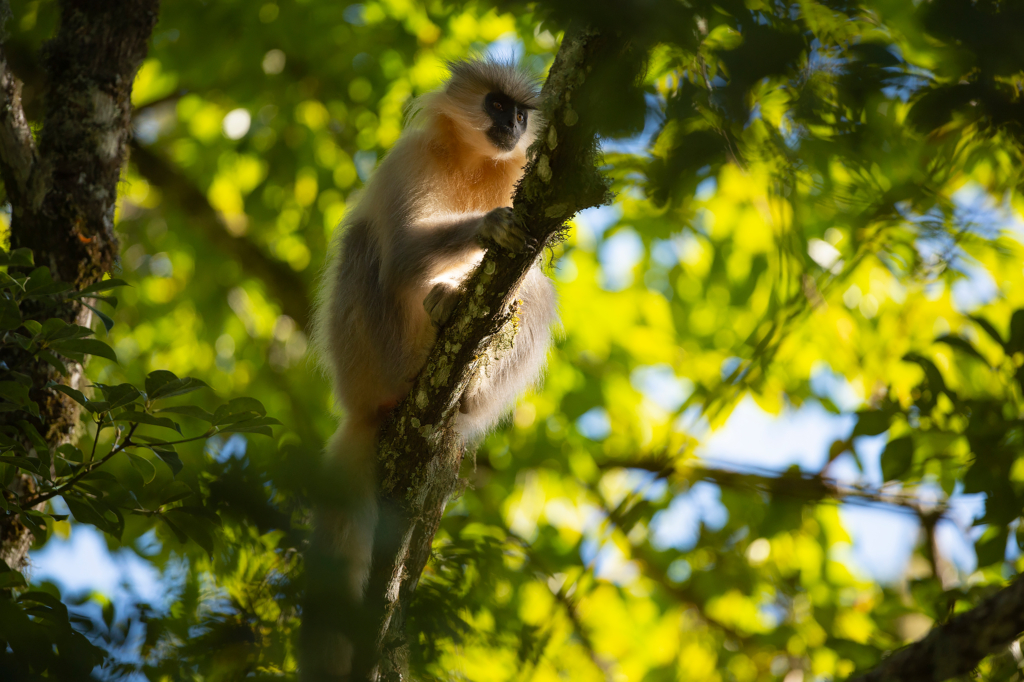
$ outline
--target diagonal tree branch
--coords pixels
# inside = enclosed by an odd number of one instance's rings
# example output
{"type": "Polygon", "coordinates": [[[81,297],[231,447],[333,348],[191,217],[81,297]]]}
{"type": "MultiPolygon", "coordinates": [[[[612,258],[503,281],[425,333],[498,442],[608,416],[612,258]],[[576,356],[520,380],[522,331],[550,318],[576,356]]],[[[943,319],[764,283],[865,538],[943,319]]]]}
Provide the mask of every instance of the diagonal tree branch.
{"type": "Polygon", "coordinates": [[[567,33],[542,92],[544,119],[549,123],[531,149],[529,165],[514,198],[515,215],[536,239],[537,247],[515,256],[491,249],[464,288],[467,293],[455,309],[411,391],[382,432],[378,458],[381,516],[374,545],[373,567],[366,596],[373,636],[356,653],[354,679],[400,680],[407,678],[408,647],[404,630],[404,614],[426,563],[446,504],[456,489],[464,448],[452,428],[460,398],[472,375],[478,358],[489,346],[513,343],[515,334],[516,295],[522,279],[576,211],[606,202],[609,190],[596,165],[596,128],[584,104],[598,78],[589,74],[595,63],[615,58],[626,49],[623,44],[588,29],[567,33]]]}
{"type": "Polygon", "coordinates": [[[132,159],[141,175],[164,192],[173,202],[188,213],[190,225],[194,227],[216,248],[239,262],[246,273],[264,282],[284,313],[293,318],[302,330],[308,327],[310,303],[306,293],[308,285],[286,264],[271,258],[250,240],[228,232],[204,194],[187,178],[149,148],[132,142],[132,159]]]}
{"type": "Polygon", "coordinates": [[[1024,632],[1024,580],[1019,579],[985,599],[972,610],[954,616],[947,622],[935,628],[923,639],[893,653],[872,670],[849,680],[849,682],[940,682],[969,672],[986,657],[1004,650],[1024,632]]]}

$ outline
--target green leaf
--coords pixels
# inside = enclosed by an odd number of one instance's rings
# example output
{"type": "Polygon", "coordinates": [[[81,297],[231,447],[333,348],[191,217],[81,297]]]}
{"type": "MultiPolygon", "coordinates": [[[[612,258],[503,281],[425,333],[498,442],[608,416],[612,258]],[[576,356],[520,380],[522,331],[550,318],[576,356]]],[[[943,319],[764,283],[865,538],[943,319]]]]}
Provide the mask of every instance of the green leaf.
{"type": "Polygon", "coordinates": [[[8,288],[17,289],[23,291],[24,289],[22,282],[5,272],[0,272],[0,288],[8,288]]]}
{"type": "Polygon", "coordinates": [[[184,482],[175,480],[170,482],[162,489],[158,497],[160,506],[167,505],[193,495],[192,489],[184,482]]]}
{"type": "Polygon", "coordinates": [[[27,351],[32,347],[32,340],[29,338],[15,332],[8,332],[5,337],[5,342],[13,342],[23,349],[27,351]]]}
{"type": "Polygon", "coordinates": [[[42,325],[38,333],[42,334],[44,338],[52,338],[57,334],[68,327],[72,326],[58,318],[48,318],[42,325]]]}
{"type": "Polygon", "coordinates": [[[4,251],[0,250],[0,266],[30,267],[34,265],[34,257],[32,251],[28,248],[19,248],[12,251],[4,251]]]}
{"type": "Polygon", "coordinates": [[[976,350],[970,342],[960,337],[951,335],[945,335],[935,339],[935,343],[944,343],[952,348],[960,350],[988,365],[988,361],[981,354],[978,350],[976,350]]]}
{"type": "Polygon", "coordinates": [[[7,331],[16,329],[22,325],[22,318],[21,313],[16,303],[9,299],[0,299],[0,330],[7,331]]]}
{"type": "Polygon", "coordinates": [[[181,435],[181,430],[178,424],[167,418],[159,417],[143,412],[124,410],[112,419],[116,422],[118,421],[159,426],[173,430],[181,435]]]}
{"type": "Polygon", "coordinates": [[[46,362],[57,369],[63,376],[69,376],[69,372],[64,362],[59,359],[56,355],[46,350],[42,350],[36,354],[38,358],[46,362]]]}
{"type": "Polygon", "coordinates": [[[29,440],[38,452],[41,451],[49,451],[49,446],[32,424],[25,420],[21,420],[17,423],[21,430],[29,440]]]}
{"type": "Polygon", "coordinates": [[[873,436],[878,435],[889,429],[891,416],[889,412],[880,410],[871,410],[858,412],[858,421],[852,433],[851,438],[855,438],[859,436],[873,436]]]}
{"type": "Polygon", "coordinates": [[[161,514],[157,517],[167,524],[181,544],[186,544],[188,540],[188,536],[169,518],[167,514],[161,514]]]}
{"type": "Polygon", "coordinates": [[[889,481],[898,479],[910,469],[913,461],[914,447],[912,436],[905,436],[890,441],[881,455],[881,466],[884,480],[889,481]]]}
{"type": "Polygon", "coordinates": [[[30,273],[24,288],[27,296],[33,298],[61,293],[68,291],[73,289],[73,285],[66,282],[56,281],[52,279],[52,275],[47,267],[38,267],[30,273]]]}
{"type": "Polygon", "coordinates": [[[175,451],[166,449],[162,449],[156,446],[150,446],[150,449],[171,468],[172,474],[176,476],[182,470],[183,465],[179,457],[175,451]]]}
{"type": "Polygon", "coordinates": [[[20,372],[14,371],[9,371],[8,374],[9,378],[27,387],[32,388],[34,385],[32,378],[27,375],[20,372]]]}
{"type": "Polygon", "coordinates": [[[148,375],[146,381],[146,390],[151,400],[172,397],[185,394],[208,386],[205,382],[191,377],[179,378],[169,371],[163,370],[157,370],[148,375]]]}
{"type": "Polygon", "coordinates": [[[35,320],[26,320],[22,325],[34,336],[39,335],[42,330],[42,324],[35,320]]]}
{"type": "Polygon", "coordinates": [[[27,457],[19,456],[0,455],[0,463],[10,464],[34,474],[39,475],[39,461],[27,457]]]}
{"type": "Polygon", "coordinates": [[[206,523],[195,518],[190,514],[182,512],[181,508],[175,508],[166,512],[164,516],[173,520],[174,524],[185,534],[194,541],[212,557],[214,547],[213,539],[206,523]]]}
{"type": "Polygon", "coordinates": [[[99,481],[104,481],[114,483],[118,482],[116,476],[110,472],[100,468],[96,468],[89,472],[82,480],[99,481]]]}
{"type": "Polygon", "coordinates": [[[222,522],[218,514],[212,509],[208,507],[197,505],[183,505],[175,508],[175,511],[187,513],[204,519],[219,527],[222,526],[222,522]]]}
{"type": "Polygon", "coordinates": [[[60,320],[52,317],[43,324],[42,333],[45,340],[54,341],[72,338],[84,338],[92,335],[93,331],[87,327],[75,324],[67,324],[60,320]]]}
{"type": "Polygon", "coordinates": [[[165,408],[155,410],[159,414],[164,413],[179,414],[195,418],[209,423],[213,423],[213,414],[200,407],[191,405],[184,405],[165,408]]]}
{"type": "Polygon", "coordinates": [[[40,590],[27,592],[18,597],[19,602],[32,601],[41,604],[52,610],[63,614],[66,621],[67,608],[58,598],[46,592],[40,590]]]}
{"type": "Polygon", "coordinates": [[[114,325],[114,321],[107,315],[89,303],[83,301],[82,303],[94,313],[99,318],[105,329],[109,333],[114,325]]]}
{"type": "Polygon", "coordinates": [[[1014,311],[1011,317],[1009,338],[1006,344],[1006,350],[1008,354],[1024,351],[1024,308],[1014,311]]]}
{"type": "Polygon", "coordinates": [[[131,452],[127,452],[129,459],[133,466],[140,474],[147,485],[155,479],[157,471],[154,465],[146,458],[138,454],[131,452]]]}
{"type": "MultiPolygon", "coordinates": [[[[102,296],[94,295],[89,297],[94,301],[102,302],[105,303],[113,308],[117,307],[119,301],[116,297],[110,296],[102,296]]],[[[88,305],[84,300],[82,303],[88,305]]]]}
{"type": "Polygon", "coordinates": [[[213,425],[221,425],[232,424],[251,419],[256,415],[263,418],[267,413],[262,403],[253,398],[241,397],[232,400],[216,409],[213,416],[213,425]]]}
{"type": "Polygon", "coordinates": [[[145,382],[145,388],[148,395],[152,398],[157,392],[162,387],[169,383],[178,381],[179,379],[175,374],[167,370],[155,370],[147,375],[145,382]]]}
{"type": "Polygon", "coordinates": [[[105,517],[103,512],[96,508],[96,501],[85,498],[80,498],[69,494],[60,495],[67,505],[71,513],[78,522],[91,524],[103,531],[114,535],[119,536],[115,526],[105,517]]]}
{"type": "Polygon", "coordinates": [[[123,280],[114,278],[104,280],[100,281],[86,287],[75,293],[74,296],[83,296],[104,291],[123,286],[131,286],[123,280]]]}
{"type": "Polygon", "coordinates": [[[273,418],[265,417],[260,417],[233,423],[218,429],[218,433],[244,433],[249,432],[272,436],[272,431],[269,426],[280,425],[279,421],[273,418]]]}
{"type": "Polygon", "coordinates": [[[29,400],[29,388],[20,383],[11,381],[0,381],[0,397],[10,401],[18,405],[22,405],[29,400]]]}
{"type": "Polygon", "coordinates": [[[114,386],[102,384],[95,384],[96,387],[100,389],[109,404],[107,409],[111,410],[131,404],[143,397],[141,392],[133,385],[128,383],[124,383],[114,386]]]}
{"type": "Polygon", "coordinates": [[[245,412],[255,412],[261,416],[266,416],[266,411],[262,403],[254,398],[248,397],[241,397],[230,400],[227,404],[229,413],[234,414],[245,412]]]}
{"type": "Polygon", "coordinates": [[[25,526],[31,531],[37,542],[42,543],[46,541],[47,537],[47,530],[44,517],[33,510],[22,510],[20,517],[25,526]]]}
{"type": "Polygon", "coordinates": [[[109,345],[96,339],[72,339],[53,344],[50,346],[62,354],[73,353],[79,353],[92,355],[108,359],[115,363],[118,362],[116,354],[109,345]]]}
{"type": "Polygon", "coordinates": [[[68,386],[67,386],[53,382],[48,382],[47,387],[57,391],[66,395],[81,405],[86,406],[89,401],[87,400],[82,392],[68,386]]]}
{"type": "Polygon", "coordinates": [[[19,588],[27,587],[27,584],[23,576],[20,571],[8,570],[7,571],[0,573],[0,589],[19,588]]]}
{"type": "Polygon", "coordinates": [[[979,316],[969,315],[968,317],[1002,347],[1005,347],[1005,343],[998,331],[995,328],[989,321],[979,316]]]}
{"type": "Polygon", "coordinates": [[[1008,528],[1002,527],[990,526],[982,535],[975,544],[979,568],[1003,562],[1005,558],[1008,536],[1008,528]]]}
{"type": "Polygon", "coordinates": [[[46,283],[37,283],[30,280],[26,285],[25,292],[27,298],[36,298],[46,296],[50,296],[66,292],[73,289],[73,285],[67,282],[53,281],[46,283]]]}
{"type": "Polygon", "coordinates": [[[947,387],[940,371],[930,359],[915,353],[907,353],[903,358],[904,361],[911,362],[919,365],[924,371],[926,378],[928,387],[936,394],[943,392],[947,392],[947,387]]]}
{"type": "Polygon", "coordinates": [[[57,453],[70,462],[81,463],[84,461],[84,455],[80,449],[71,444],[63,444],[57,447],[57,453]]]}

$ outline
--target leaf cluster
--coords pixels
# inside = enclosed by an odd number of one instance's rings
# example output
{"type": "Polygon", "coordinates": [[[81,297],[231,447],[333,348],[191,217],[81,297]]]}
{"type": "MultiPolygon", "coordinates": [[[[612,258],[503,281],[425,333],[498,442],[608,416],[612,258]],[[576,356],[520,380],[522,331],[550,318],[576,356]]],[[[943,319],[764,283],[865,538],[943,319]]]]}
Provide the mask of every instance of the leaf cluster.
{"type": "MultiPolygon", "coordinates": [[[[117,301],[107,293],[126,283],[111,278],[74,292],[68,284],[52,280],[47,267],[34,267],[30,251],[0,252],[0,306],[0,416],[0,508],[5,526],[26,526],[40,545],[46,542],[58,524],[72,518],[79,524],[91,524],[114,541],[121,540],[128,516],[140,516],[165,525],[182,544],[193,542],[211,556],[222,520],[198,489],[177,477],[183,466],[177,450],[182,445],[234,433],[272,435],[271,427],[280,423],[254,398],[235,398],[211,410],[174,400],[208,386],[203,381],[161,370],[148,373],[143,386],[94,384],[80,388],[54,381],[34,386],[31,370],[34,363],[47,363],[69,381],[74,367],[91,355],[118,362],[110,345],[94,337],[91,329],[45,315],[56,311],[65,297],[83,301],[107,325],[111,320],[94,308],[101,301],[114,307],[117,301]],[[51,434],[38,402],[62,398],[80,405],[86,444],[46,440],[51,434]]],[[[85,676],[108,655],[87,640],[70,622],[68,608],[50,593],[29,589],[21,573],[0,561],[0,638],[7,650],[1,655],[3,668],[25,676],[45,673],[67,675],[76,670],[85,676]]]]}

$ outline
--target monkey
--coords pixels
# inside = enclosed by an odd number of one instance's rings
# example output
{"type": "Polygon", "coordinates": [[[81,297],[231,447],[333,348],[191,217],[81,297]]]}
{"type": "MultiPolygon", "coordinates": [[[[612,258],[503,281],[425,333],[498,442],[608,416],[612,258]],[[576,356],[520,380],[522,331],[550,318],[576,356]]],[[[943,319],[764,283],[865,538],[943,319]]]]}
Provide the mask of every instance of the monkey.
{"type": "MultiPolygon", "coordinates": [[[[331,378],[345,417],[326,447],[328,458],[343,469],[350,498],[341,517],[321,518],[314,533],[348,562],[349,590],[356,601],[360,598],[368,580],[374,528],[377,522],[375,456],[379,428],[407,393],[459,298],[462,284],[492,245],[520,253],[531,239],[513,219],[512,196],[526,164],[527,150],[541,128],[536,85],[512,64],[480,59],[449,63],[450,76],[442,87],[415,100],[405,130],[370,178],[332,244],[333,257],[326,268],[314,320],[313,340],[331,378]]],[[[520,285],[520,326],[512,348],[480,366],[461,399],[455,430],[468,443],[479,439],[509,412],[516,398],[539,379],[551,341],[551,330],[557,319],[555,286],[536,263],[520,285]]]]}

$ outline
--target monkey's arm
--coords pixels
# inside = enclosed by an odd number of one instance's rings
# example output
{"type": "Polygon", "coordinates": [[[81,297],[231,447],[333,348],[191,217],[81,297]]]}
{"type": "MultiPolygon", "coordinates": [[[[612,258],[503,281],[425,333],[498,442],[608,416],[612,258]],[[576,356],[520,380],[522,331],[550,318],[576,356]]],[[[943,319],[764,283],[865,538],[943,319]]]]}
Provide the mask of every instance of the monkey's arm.
{"type": "Polygon", "coordinates": [[[489,246],[491,242],[514,252],[520,252],[530,239],[525,231],[514,223],[511,208],[498,207],[483,215],[468,217],[453,215],[451,219],[404,227],[393,238],[386,262],[385,278],[398,285],[422,281],[433,273],[439,273],[464,261],[468,252],[476,248],[489,246]]]}

